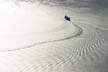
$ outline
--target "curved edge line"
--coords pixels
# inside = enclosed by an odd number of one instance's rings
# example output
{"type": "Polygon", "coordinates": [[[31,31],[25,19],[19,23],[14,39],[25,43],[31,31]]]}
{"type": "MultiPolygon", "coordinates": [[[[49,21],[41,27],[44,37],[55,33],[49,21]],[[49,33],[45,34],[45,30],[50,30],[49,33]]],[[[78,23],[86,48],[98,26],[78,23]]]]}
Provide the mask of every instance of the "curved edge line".
{"type": "Polygon", "coordinates": [[[76,37],[82,34],[83,30],[77,25],[75,24],[71,21],[69,22],[72,24],[77,28],[78,28],[78,33],[72,36],[67,37],[65,38],[54,40],[46,41],[38,43],[35,43],[21,48],[12,49],[6,50],[1,50],[0,52],[7,52],[19,50],[26,49],[39,45],[49,43],[61,41],[70,39],[74,37],[76,37]]]}

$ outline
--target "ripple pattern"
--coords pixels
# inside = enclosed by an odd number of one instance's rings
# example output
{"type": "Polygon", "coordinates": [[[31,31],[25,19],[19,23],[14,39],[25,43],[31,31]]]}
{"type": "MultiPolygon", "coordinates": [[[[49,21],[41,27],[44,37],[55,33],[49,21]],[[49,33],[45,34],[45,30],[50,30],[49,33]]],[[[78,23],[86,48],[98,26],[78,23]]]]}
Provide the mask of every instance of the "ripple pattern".
{"type": "MultiPolygon", "coordinates": [[[[76,21],[71,21],[74,23],[70,23],[68,24],[73,24],[78,28],[78,32],[73,36],[71,36],[71,35],[65,38],[61,39],[54,40],[42,42],[36,44],[30,45],[32,46],[27,46],[21,49],[19,49],[4,51],[0,52],[0,62],[1,72],[108,72],[108,38],[107,40],[108,34],[108,30],[97,26],[94,26],[92,20],[88,23],[88,19],[82,17],[85,17],[82,15],[79,16],[80,19],[76,19],[75,15],[73,18],[76,21]],[[2,69],[5,67],[6,67],[6,69],[2,69]]],[[[94,18],[96,16],[94,16],[90,18],[94,18]]],[[[76,13],[71,14],[72,15],[76,13]]],[[[98,18],[97,21],[98,23],[98,18]]]]}

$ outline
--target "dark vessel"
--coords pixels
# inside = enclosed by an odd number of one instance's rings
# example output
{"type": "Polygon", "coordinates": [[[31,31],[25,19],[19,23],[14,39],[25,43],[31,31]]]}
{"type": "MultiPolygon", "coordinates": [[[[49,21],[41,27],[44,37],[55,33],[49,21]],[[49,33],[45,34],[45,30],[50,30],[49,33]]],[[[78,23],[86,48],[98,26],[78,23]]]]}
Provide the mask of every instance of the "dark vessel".
{"type": "Polygon", "coordinates": [[[65,15],[65,20],[71,21],[70,17],[66,16],[65,15]]]}

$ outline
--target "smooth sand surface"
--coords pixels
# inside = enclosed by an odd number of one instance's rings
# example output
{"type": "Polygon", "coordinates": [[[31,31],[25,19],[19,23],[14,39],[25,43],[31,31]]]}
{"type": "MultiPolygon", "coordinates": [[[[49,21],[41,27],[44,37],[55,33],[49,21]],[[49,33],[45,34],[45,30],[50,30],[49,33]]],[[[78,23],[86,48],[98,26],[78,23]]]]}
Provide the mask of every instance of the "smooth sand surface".
{"type": "Polygon", "coordinates": [[[52,5],[54,6],[46,5],[39,5],[38,9],[36,4],[34,5],[30,3],[24,3],[20,3],[23,5],[14,5],[13,3],[3,4],[5,6],[0,6],[0,10],[3,10],[6,8],[5,12],[6,11],[8,13],[4,13],[1,11],[0,16],[1,21],[0,22],[3,24],[0,24],[0,40],[1,38],[0,44],[1,42],[0,49],[0,72],[108,72],[108,24],[108,19],[107,15],[103,15],[102,13],[94,13],[96,12],[94,9],[86,8],[69,7],[52,5]],[[65,21],[64,16],[67,15],[71,18],[72,22],[65,21]],[[9,5],[10,9],[6,6],[9,5]],[[2,15],[4,18],[1,17],[2,15]],[[36,6],[36,11],[35,9],[36,6]]]}

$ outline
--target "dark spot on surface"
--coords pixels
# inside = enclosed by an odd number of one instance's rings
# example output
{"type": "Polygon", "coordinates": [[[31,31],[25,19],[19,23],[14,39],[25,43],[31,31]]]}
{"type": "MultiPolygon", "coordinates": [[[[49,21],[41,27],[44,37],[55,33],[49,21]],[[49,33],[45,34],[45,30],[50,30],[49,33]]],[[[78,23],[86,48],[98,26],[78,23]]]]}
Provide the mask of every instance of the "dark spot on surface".
{"type": "Polygon", "coordinates": [[[71,21],[70,17],[69,17],[65,15],[65,20],[70,21],[71,21]]]}

